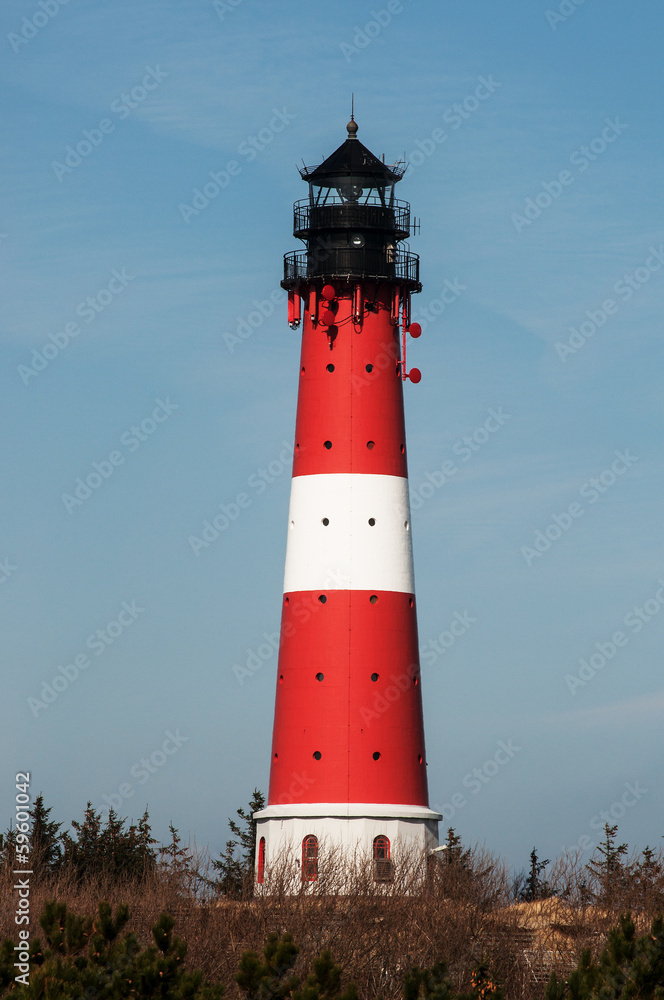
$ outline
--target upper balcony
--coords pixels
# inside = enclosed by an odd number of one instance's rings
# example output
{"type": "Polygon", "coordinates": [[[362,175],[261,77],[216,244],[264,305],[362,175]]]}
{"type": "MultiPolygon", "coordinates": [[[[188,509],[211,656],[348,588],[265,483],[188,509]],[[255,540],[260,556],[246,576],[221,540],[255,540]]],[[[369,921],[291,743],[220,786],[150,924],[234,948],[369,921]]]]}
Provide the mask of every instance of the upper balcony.
{"type": "Polygon", "coordinates": [[[413,253],[387,248],[380,250],[362,248],[338,247],[326,248],[322,246],[314,251],[292,251],[284,255],[284,276],[282,287],[289,289],[311,280],[323,282],[327,280],[339,280],[352,283],[361,280],[398,283],[414,293],[422,290],[419,278],[419,256],[413,253]]]}
{"type": "Polygon", "coordinates": [[[318,233],[322,230],[349,229],[374,229],[393,234],[396,240],[402,240],[411,235],[410,206],[408,202],[393,199],[391,207],[386,207],[377,195],[371,194],[355,201],[345,200],[338,195],[328,196],[324,204],[311,204],[310,199],[303,199],[294,203],[294,222],[293,231],[295,237],[305,240],[313,233],[318,233]]]}

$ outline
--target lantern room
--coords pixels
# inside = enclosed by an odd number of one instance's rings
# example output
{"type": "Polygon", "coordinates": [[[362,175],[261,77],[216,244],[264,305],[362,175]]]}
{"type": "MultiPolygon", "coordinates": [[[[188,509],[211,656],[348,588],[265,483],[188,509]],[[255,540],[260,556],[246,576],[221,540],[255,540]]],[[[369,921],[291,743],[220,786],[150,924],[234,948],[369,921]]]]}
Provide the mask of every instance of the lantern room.
{"type": "Polygon", "coordinates": [[[294,236],[306,243],[306,250],[286,253],[282,287],[295,288],[300,281],[314,278],[369,279],[399,280],[411,291],[420,291],[418,255],[398,249],[398,244],[419,228],[417,223],[411,224],[409,203],[394,198],[394,187],[404,174],[404,166],[397,164],[390,168],[357,139],[357,123],[352,118],[347,127],[348,137],[342,145],[318,166],[300,168],[301,177],[308,183],[309,197],[294,203],[294,236]]]}

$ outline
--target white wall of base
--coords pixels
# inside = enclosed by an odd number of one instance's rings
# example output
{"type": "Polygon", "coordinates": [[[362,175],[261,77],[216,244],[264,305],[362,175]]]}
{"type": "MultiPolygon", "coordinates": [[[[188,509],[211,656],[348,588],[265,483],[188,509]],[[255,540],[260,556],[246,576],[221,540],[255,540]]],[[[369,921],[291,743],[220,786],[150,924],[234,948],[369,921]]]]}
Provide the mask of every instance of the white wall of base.
{"type": "MultiPolygon", "coordinates": [[[[353,804],[349,805],[329,804],[314,804],[293,806],[273,806],[254,814],[257,824],[257,851],[261,838],[265,837],[265,889],[269,891],[270,873],[288,866],[300,869],[302,856],[302,841],[311,834],[318,838],[321,873],[325,870],[326,856],[334,860],[335,865],[366,863],[372,859],[374,837],[382,835],[390,840],[390,854],[396,868],[401,860],[403,864],[412,863],[412,859],[425,856],[438,845],[438,825],[441,815],[423,807],[398,805],[353,804]]],[[[292,891],[299,891],[295,880],[292,891]]]]}

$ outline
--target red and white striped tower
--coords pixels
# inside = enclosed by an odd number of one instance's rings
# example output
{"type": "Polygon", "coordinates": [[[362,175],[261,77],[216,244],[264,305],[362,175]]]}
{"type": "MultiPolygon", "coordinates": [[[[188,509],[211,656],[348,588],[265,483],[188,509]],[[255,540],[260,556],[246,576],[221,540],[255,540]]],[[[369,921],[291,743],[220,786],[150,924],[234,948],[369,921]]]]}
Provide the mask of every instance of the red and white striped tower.
{"type": "Polygon", "coordinates": [[[257,880],[262,883],[268,866],[288,848],[296,851],[304,881],[317,879],[320,852],[331,846],[372,855],[379,880],[390,877],[396,844],[428,850],[437,844],[439,814],[429,810],[417,633],[403,403],[403,380],[420,381],[419,370],[405,371],[406,331],[418,337],[420,328],[409,323],[410,293],[420,291],[418,256],[397,247],[412,231],[409,205],[393,197],[404,168],[385,166],[357,138],[357,125],[351,117],[346,141],[319,166],[300,170],[310,196],[294,205],[294,235],[305,241],[306,250],[286,254],[283,287],[289,290],[289,324],[297,328],[303,311],[301,360],[268,806],[257,814],[257,880]]]}

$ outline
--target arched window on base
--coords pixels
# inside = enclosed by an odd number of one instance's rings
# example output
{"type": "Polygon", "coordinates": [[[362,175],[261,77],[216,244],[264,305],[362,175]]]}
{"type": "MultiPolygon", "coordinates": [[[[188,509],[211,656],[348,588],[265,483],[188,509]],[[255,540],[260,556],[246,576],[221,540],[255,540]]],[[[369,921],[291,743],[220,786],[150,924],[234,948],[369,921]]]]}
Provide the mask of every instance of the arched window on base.
{"type": "Polygon", "coordinates": [[[309,835],[302,841],[302,881],[316,881],[318,878],[318,839],[313,835],[309,835]]]}
{"type": "Polygon", "coordinates": [[[380,882],[389,882],[393,880],[393,863],[390,857],[390,840],[385,836],[381,835],[374,838],[373,845],[373,854],[374,876],[375,881],[380,882]]]}
{"type": "Polygon", "coordinates": [[[265,848],[266,844],[265,837],[261,837],[259,843],[257,869],[257,883],[261,884],[264,882],[265,860],[265,848]]]}

